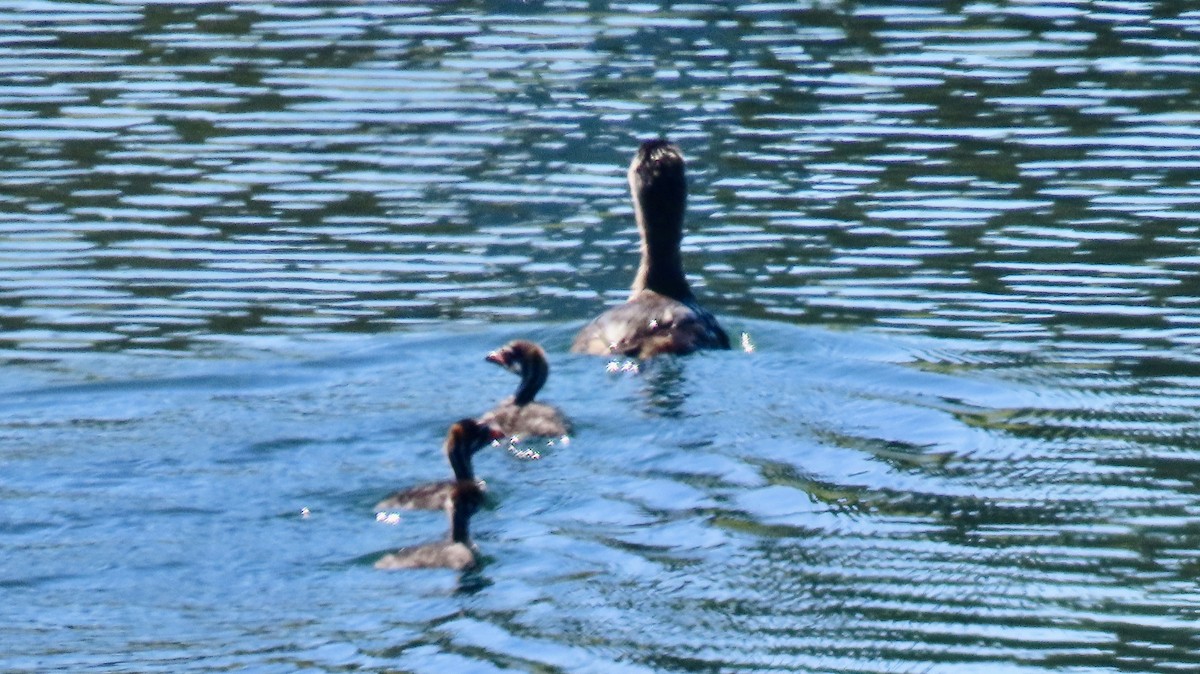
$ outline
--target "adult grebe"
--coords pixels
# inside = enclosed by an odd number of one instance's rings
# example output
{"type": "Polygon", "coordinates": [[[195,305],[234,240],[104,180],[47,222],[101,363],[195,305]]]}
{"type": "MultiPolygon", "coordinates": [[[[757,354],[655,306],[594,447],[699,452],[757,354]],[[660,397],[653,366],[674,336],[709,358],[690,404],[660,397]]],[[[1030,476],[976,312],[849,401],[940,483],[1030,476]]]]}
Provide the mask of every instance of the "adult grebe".
{"type": "Polygon", "coordinates": [[[533,400],[547,379],[549,369],[544,350],[538,344],[524,340],[515,340],[487,355],[486,359],[520,376],[521,380],[514,395],[504,400],[494,409],[483,416],[480,420],[509,436],[532,436],[561,437],[570,434],[570,425],[559,409],[533,400]]]}
{"type": "Polygon", "coordinates": [[[449,539],[417,546],[402,548],[377,560],[373,566],[379,569],[444,568],[459,570],[469,569],[477,564],[476,547],[469,537],[469,519],[479,508],[483,500],[483,492],[479,485],[471,479],[455,483],[445,503],[445,508],[450,520],[449,539]]]}
{"type": "MultiPolygon", "coordinates": [[[[472,461],[472,456],[489,442],[504,437],[497,429],[468,418],[452,424],[443,443],[443,450],[454,473],[454,479],[420,485],[397,492],[375,505],[375,511],[400,510],[436,510],[444,508],[447,500],[458,485],[464,482],[475,483],[472,461]]],[[[481,491],[485,488],[480,482],[481,491]]]]}
{"type": "Polygon", "coordinates": [[[598,355],[646,358],[665,353],[686,354],[699,349],[730,349],[729,338],[712,315],[700,306],[687,283],[682,267],[680,251],[687,192],[683,157],[678,148],[665,139],[642,142],[629,168],[628,179],[641,241],[640,263],[628,301],[601,314],[578,333],[571,347],[572,352],[598,355]]]}

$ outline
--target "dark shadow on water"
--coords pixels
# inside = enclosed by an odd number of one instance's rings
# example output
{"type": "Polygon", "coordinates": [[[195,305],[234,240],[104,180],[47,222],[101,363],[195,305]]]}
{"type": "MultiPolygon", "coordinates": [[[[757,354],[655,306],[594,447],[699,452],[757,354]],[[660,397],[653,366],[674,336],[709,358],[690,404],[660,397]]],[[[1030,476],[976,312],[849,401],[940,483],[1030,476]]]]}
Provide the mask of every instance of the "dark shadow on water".
{"type": "Polygon", "coordinates": [[[457,596],[467,596],[474,595],[487,588],[493,585],[494,581],[482,573],[482,569],[487,563],[487,558],[480,557],[479,566],[473,569],[463,572],[459,580],[459,584],[454,593],[457,596]]]}
{"type": "Polygon", "coordinates": [[[642,392],[646,405],[646,410],[649,414],[665,418],[676,419],[684,417],[683,406],[688,394],[687,388],[686,367],[682,359],[674,356],[660,357],[641,363],[640,373],[644,383],[642,392]]]}

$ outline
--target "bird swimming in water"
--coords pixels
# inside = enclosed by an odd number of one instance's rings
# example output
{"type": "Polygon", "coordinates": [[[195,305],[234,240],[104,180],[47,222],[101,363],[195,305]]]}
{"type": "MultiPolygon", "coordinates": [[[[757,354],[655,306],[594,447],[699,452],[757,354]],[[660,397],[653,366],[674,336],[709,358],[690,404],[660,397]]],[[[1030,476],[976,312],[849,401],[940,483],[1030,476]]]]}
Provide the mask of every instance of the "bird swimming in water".
{"type": "Polygon", "coordinates": [[[374,564],[375,568],[389,570],[402,569],[443,568],[457,570],[466,570],[477,566],[477,549],[469,535],[469,522],[483,501],[483,491],[473,479],[456,482],[445,501],[445,508],[450,521],[450,531],[447,539],[416,546],[401,548],[378,559],[374,564]]]}
{"type": "Polygon", "coordinates": [[[495,408],[481,417],[480,421],[508,436],[534,436],[559,438],[570,434],[571,426],[560,410],[553,406],[535,401],[534,398],[548,379],[549,366],[543,349],[538,344],[525,340],[515,340],[488,354],[485,359],[519,375],[520,381],[514,395],[504,400],[495,408]]]}
{"type": "MultiPolygon", "coordinates": [[[[451,424],[443,445],[443,451],[454,473],[454,479],[419,485],[399,491],[376,504],[375,511],[402,510],[438,510],[444,508],[447,500],[457,486],[464,482],[476,483],[472,462],[473,455],[487,444],[505,436],[496,429],[468,417],[451,424]]],[[[487,488],[480,482],[479,486],[482,491],[487,488]]]]}
{"type": "Polygon", "coordinates": [[[640,236],[640,262],[627,302],[604,312],[581,330],[574,339],[571,350],[577,353],[645,359],[660,354],[686,354],[701,349],[730,349],[729,338],[714,316],[701,306],[689,287],[683,270],[680,249],[687,190],[683,157],[678,147],[665,139],[642,142],[628,170],[628,179],[640,236]]]}

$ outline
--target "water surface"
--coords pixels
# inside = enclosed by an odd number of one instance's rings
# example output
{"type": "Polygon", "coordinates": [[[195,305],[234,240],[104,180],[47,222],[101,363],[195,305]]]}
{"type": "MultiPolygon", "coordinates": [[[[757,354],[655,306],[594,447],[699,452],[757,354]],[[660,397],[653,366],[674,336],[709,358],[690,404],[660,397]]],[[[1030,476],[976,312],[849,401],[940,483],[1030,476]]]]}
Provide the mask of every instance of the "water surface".
{"type": "Polygon", "coordinates": [[[917,8],[865,3],[438,3],[138,4],[14,3],[0,9],[0,434],[0,668],[9,671],[367,670],[439,671],[1174,672],[1197,668],[1197,314],[1200,15],[1185,2],[1026,2],[917,8]],[[566,352],[575,328],[626,292],[637,254],[623,172],[638,140],[661,133],[680,143],[690,164],[687,270],[704,303],[756,349],[654,362],[633,373],[566,352]],[[394,525],[375,522],[370,506],[391,489],[444,475],[438,444],[451,420],[485,411],[516,383],[482,356],[515,336],[544,342],[554,370],[544,395],[576,420],[577,436],[524,461],[498,447],[478,456],[493,497],[473,526],[485,563],[478,573],[377,573],[370,555],[442,535],[440,515],[407,515],[394,525]]]}

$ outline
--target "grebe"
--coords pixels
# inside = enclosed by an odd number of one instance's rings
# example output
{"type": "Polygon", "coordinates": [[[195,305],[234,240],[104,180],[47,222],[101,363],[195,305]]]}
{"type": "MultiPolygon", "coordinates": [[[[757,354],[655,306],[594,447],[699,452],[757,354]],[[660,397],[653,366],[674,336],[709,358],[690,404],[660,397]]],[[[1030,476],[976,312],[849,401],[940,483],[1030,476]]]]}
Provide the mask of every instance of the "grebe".
{"type": "Polygon", "coordinates": [[[507,436],[527,436],[560,437],[568,435],[571,429],[569,423],[558,409],[552,406],[534,401],[536,395],[547,380],[549,369],[544,350],[538,344],[524,340],[515,340],[487,355],[486,359],[520,376],[521,380],[514,395],[504,400],[494,409],[483,416],[480,421],[494,427],[507,436]]]}
{"type": "Polygon", "coordinates": [[[469,537],[469,519],[479,508],[483,499],[483,491],[474,480],[465,480],[454,484],[445,503],[445,508],[450,520],[449,539],[417,546],[402,548],[377,560],[373,566],[378,569],[445,568],[459,570],[469,569],[477,565],[476,547],[469,537]]]}
{"type": "MultiPolygon", "coordinates": [[[[443,450],[454,473],[454,479],[420,485],[397,492],[375,505],[375,511],[400,510],[436,510],[444,508],[455,487],[464,482],[476,483],[472,463],[472,456],[489,442],[505,436],[496,429],[469,418],[457,421],[450,427],[443,445],[443,450]]],[[[481,490],[486,489],[480,481],[479,486],[481,490]]]]}
{"type": "Polygon", "coordinates": [[[666,139],[642,142],[629,168],[628,179],[641,241],[639,267],[626,302],[601,314],[578,333],[571,347],[573,352],[597,355],[648,358],[663,353],[686,354],[699,349],[730,349],[730,340],[713,315],[700,306],[687,283],[682,267],[680,251],[687,192],[683,157],[678,148],[666,139]]]}

